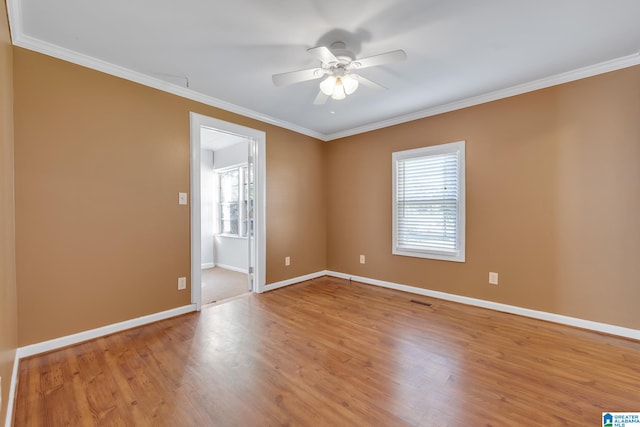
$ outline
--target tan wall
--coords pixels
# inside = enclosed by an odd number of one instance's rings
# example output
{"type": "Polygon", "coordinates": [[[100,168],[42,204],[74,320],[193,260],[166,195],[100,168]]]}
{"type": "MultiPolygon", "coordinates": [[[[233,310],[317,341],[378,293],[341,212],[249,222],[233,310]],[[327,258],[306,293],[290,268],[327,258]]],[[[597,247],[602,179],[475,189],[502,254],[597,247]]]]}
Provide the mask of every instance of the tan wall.
{"type": "Polygon", "coordinates": [[[640,252],[640,223],[634,217],[640,205],[638,161],[640,157],[640,71],[637,67],[328,143],[25,50],[14,48],[15,140],[19,345],[29,344],[187,304],[190,293],[176,291],[176,278],[189,272],[189,210],[176,204],[176,192],[189,190],[189,110],[267,131],[267,284],[327,269],[640,329],[634,305],[640,295],[636,282],[640,268],[635,260],[640,252]],[[391,256],[391,155],[393,151],[460,140],[467,140],[467,260],[464,264],[391,256]],[[488,271],[500,272],[500,286],[487,285],[488,271]],[[367,254],[367,265],[358,264],[358,254],[367,254]],[[284,256],[292,257],[292,266],[284,267],[284,256]]]}
{"type": "Polygon", "coordinates": [[[268,228],[267,245],[268,283],[326,270],[326,223],[325,156],[326,146],[324,142],[313,144],[302,144],[294,138],[280,144],[271,146],[267,151],[267,203],[270,208],[267,214],[268,228]],[[285,256],[290,256],[291,266],[285,266],[285,256]],[[286,214],[295,211],[294,215],[286,214]]]}
{"type": "Polygon", "coordinates": [[[327,161],[328,220],[327,259],[330,270],[540,310],[632,328],[640,329],[640,314],[637,305],[640,300],[640,220],[640,67],[634,67],[547,89],[335,141],[328,144],[327,161]],[[467,185],[466,264],[391,255],[391,153],[396,151],[466,139],[467,185]],[[494,286],[487,284],[489,270],[500,273],[500,285],[494,286]],[[367,255],[366,265],[359,264],[358,254],[367,255]]]}
{"type": "Polygon", "coordinates": [[[189,115],[191,111],[263,130],[267,133],[267,284],[321,270],[326,266],[324,194],[324,142],[36,53],[14,48],[16,214],[16,235],[19,331],[19,344],[25,345],[184,305],[190,302],[190,291],[176,291],[177,276],[189,276],[190,264],[189,237],[189,208],[177,205],[177,193],[189,190],[189,115]],[[298,256],[302,259],[287,269],[281,268],[283,254],[298,256]]]}
{"type": "Polygon", "coordinates": [[[13,155],[14,148],[13,135],[13,91],[12,86],[13,78],[12,69],[13,63],[11,43],[5,2],[0,0],[0,375],[2,379],[2,404],[0,408],[0,423],[4,423],[6,415],[8,396],[17,342],[17,313],[15,263],[14,217],[14,197],[13,174],[14,170],[13,155]]]}

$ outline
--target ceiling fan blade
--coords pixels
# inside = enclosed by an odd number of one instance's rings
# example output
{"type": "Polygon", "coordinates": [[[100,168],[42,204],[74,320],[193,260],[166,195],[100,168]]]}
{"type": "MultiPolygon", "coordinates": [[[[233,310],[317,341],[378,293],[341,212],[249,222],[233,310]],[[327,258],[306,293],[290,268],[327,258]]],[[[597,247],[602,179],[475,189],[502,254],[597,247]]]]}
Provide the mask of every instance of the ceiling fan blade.
{"type": "Polygon", "coordinates": [[[371,67],[396,62],[404,61],[407,57],[406,53],[402,49],[394,51],[354,60],[350,65],[350,68],[355,69],[359,69],[371,67]]]}
{"type": "Polygon", "coordinates": [[[303,70],[284,73],[276,74],[272,76],[272,80],[275,86],[283,86],[292,84],[311,80],[319,78],[323,76],[325,72],[322,68],[314,68],[312,69],[307,69],[303,70]]]}
{"type": "Polygon", "coordinates": [[[387,88],[364,77],[360,75],[356,74],[348,74],[352,77],[358,81],[361,85],[377,90],[386,90],[387,88]]]}
{"type": "Polygon", "coordinates": [[[314,105],[320,105],[325,104],[329,97],[329,95],[326,95],[324,92],[320,91],[316,97],[313,102],[314,105]]]}
{"type": "Polygon", "coordinates": [[[332,65],[337,64],[339,61],[335,56],[328,48],[324,46],[319,47],[311,48],[306,51],[316,58],[316,59],[320,60],[323,64],[332,65]]]}

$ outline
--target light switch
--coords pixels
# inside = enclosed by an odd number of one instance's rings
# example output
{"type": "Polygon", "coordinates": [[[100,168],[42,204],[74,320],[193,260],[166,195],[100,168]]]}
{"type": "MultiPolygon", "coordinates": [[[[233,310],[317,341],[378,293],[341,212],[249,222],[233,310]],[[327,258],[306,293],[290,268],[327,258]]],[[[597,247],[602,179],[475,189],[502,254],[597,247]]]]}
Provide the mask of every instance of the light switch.
{"type": "Polygon", "coordinates": [[[187,199],[187,193],[180,192],[179,195],[179,205],[186,205],[188,204],[187,199]]]}

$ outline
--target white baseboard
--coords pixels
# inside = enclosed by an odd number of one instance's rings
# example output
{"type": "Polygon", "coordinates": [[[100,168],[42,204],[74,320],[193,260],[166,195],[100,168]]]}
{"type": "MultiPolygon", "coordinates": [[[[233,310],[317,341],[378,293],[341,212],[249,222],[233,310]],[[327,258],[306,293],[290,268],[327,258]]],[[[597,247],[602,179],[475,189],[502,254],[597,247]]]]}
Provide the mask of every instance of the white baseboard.
{"type": "Polygon", "coordinates": [[[246,274],[248,274],[248,269],[245,269],[229,265],[217,263],[216,262],[215,266],[221,268],[229,270],[246,274]]]}
{"type": "MultiPolygon", "coordinates": [[[[551,313],[447,293],[390,282],[326,270],[265,285],[265,292],[326,275],[344,279],[349,279],[367,284],[378,286],[460,303],[562,324],[633,339],[640,340],[640,330],[617,326],[551,313]]],[[[128,329],[190,312],[197,310],[195,304],[189,305],[141,317],[51,340],[22,347],[16,350],[9,394],[7,402],[7,414],[5,426],[11,427],[19,360],[22,358],[53,350],[128,329]]]]}
{"type": "Polygon", "coordinates": [[[19,358],[17,350],[14,357],[14,363],[13,367],[9,392],[8,396],[6,397],[7,401],[7,409],[5,421],[5,427],[12,427],[13,417],[13,413],[18,372],[19,358]]]}
{"type": "Polygon", "coordinates": [[[266,285],[264,290],[268,291],[276,289],[290,285],[328,275],[328,272],[325,270],[305,275],[273,283],[266,285]]]}
{"type": "Polygon", "coordinates": [[[125,330],[188,313],[196,310],[196,304],[188,305],[152,314],[86,331],[38,343],[21,347],[16,350],[9,394],[7,398],[7,412],[5,424],[6,427],[11,427],[13,419],[13,408],[17,381],[19,361],[23,358],[54,350],[82,342],[125,330]]]}
{"type": "Polygon", "coordinates": [[[431,297],[460,303],[494,310],[552,322],[629,338],[637,340],[640,340],[640,330],[602,323],[577,318],[510,305],[484,300],[452,294],[385,281],[337,272],[327,271],[326,274],[333,277],[348,279],[364,283],[431,297]]]}
{"type": "Polygon", "coordinates": [[[214,263],[202,263],[201,265],[201,269],[206,269],[213,268],[217,265],[214,263]]]}
{"type": "Polygon", "coordinates": [[[50,351],[100,337],[165,319],[191,312],[196,311],[196,304],[188,305],[132,319],[121,322],[74,334],[18,348],[15,356],[19,359],[50,351]]]}

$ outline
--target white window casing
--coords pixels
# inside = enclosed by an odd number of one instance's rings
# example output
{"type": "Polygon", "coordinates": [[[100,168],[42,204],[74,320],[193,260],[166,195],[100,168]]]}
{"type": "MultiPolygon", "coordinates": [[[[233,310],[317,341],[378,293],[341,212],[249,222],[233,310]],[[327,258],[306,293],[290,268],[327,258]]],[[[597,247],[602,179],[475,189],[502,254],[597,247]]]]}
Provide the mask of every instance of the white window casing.
{"type": "Polygon", "coordinates": [[[392,254],[399,255],[461,262],[465,262],[465,141],[451,143],[397,152],[392,153],[393,173],[393,235],[392,254]]]}

